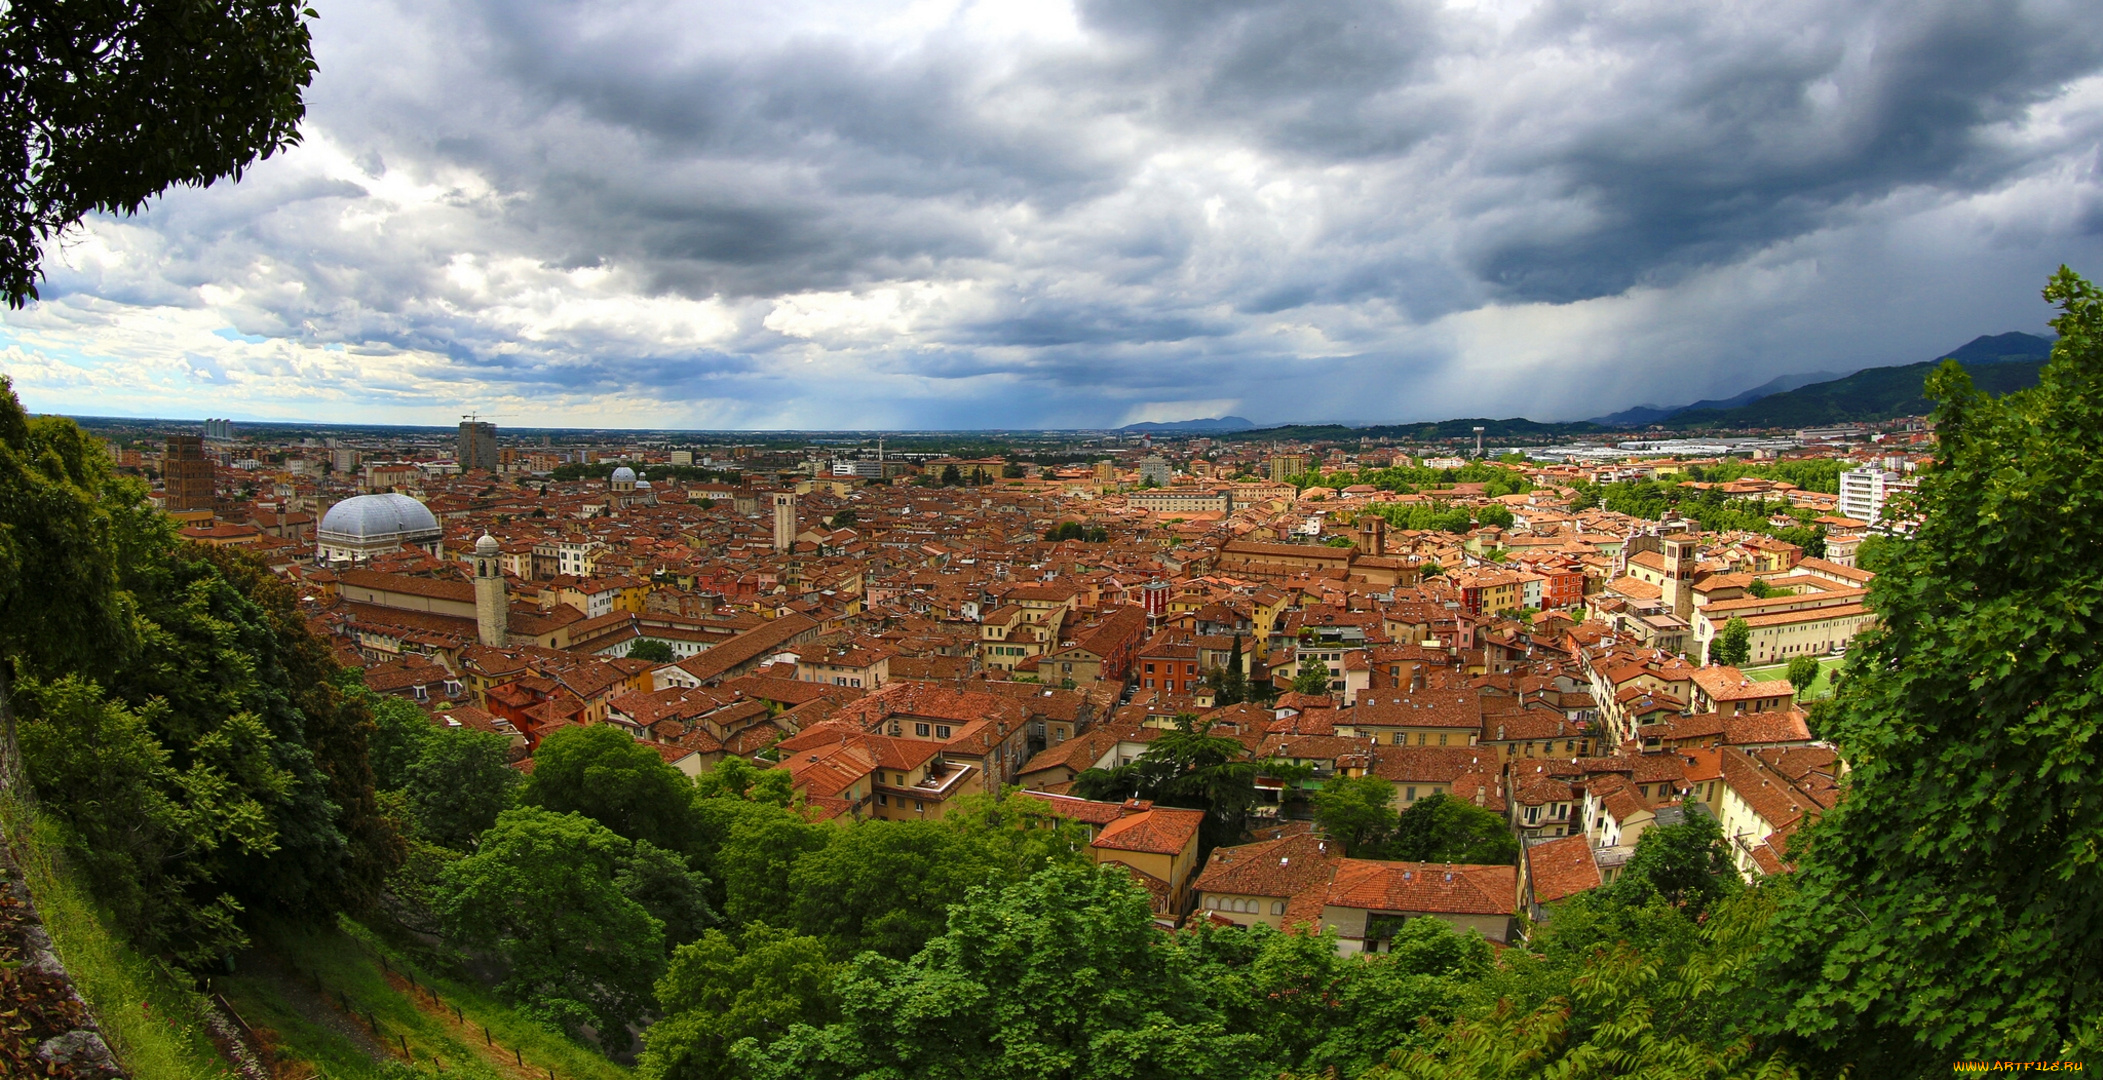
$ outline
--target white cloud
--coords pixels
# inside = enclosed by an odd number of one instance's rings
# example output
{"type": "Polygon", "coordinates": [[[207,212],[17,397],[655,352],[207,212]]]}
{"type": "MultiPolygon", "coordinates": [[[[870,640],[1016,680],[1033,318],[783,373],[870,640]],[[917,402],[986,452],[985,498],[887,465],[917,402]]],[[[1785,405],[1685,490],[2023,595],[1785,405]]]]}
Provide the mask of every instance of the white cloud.
{"type": "Polygon", "coordinates": [[[2052,266],[2103,262],[2103,29],[2066,6],[1994,14],[1960,2],[1584,6],[1569,0],[1245,2],[1213,6],[930,0],[743,5],[347,0],[315,25],[320,66],[303,144],[260,165],[242,183],[168,194],[137,219],[98,219],[53,250],[46,301],[0,321],[0,361],[33,408],[436,422],[472,408],[512,423],[809,427],[1094,425],[1239,413],[1261,422],[1525,414],[1548,420],[1738,391],[1779,373],[1920,360],[1978,334],[2041,327],[2037,290],[2052,266]]]}

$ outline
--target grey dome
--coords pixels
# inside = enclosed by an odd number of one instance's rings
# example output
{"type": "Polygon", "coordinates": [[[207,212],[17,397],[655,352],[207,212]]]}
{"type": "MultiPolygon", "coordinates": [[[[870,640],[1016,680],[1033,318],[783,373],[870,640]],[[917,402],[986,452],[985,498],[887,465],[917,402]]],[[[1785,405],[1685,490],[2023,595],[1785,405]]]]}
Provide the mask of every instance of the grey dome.
{"type": "Polygon", "coordinates": [[[636,487],[639,489],[647,489],[651,488],[651,483],[647,480],[636,480],[636,487]]]}
{"type": "Polygon", "coordinates": [[[500,543],[492,536],[486,533],[476,541],[475,550],[477,554],[486,556],[500,554],[500,543]]]}
{"type": "Polygon", "coordinates": [[[396,538],[406,538],[441,533],[440,527],[434,516],[423,504],[408,496],[396,493],[354,496],[334,505],[325,514],[317,531],[323,538],[355,543],[396,538]]]}
{"type": "Polygon", "coordinates": [[[625,466],[615,468],[611,476],[612,482],[632,482],[637,478],[633,469],[625,466]]]}

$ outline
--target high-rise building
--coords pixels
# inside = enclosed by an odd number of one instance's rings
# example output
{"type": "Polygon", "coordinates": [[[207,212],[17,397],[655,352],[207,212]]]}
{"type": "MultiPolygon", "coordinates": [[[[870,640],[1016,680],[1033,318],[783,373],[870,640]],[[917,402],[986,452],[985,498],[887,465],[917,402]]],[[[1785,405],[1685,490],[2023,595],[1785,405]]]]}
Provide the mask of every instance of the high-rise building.
{"type": "Polygon", "coordinates": [[[221,419],[209,418],[204,421],[202,435],[204,439],[215,441],[229,441],[233,438],[230,419],[221,419]]]}
{"type": "Polygon", "coordinates": [[[1138,469],[1142,484],[1150,481],[1159,486],[1168,486],[1173,480],[1173,469],[1164,459],[1157,455],[1148,455],[1141,463],[1138,469]]]}
{"type": "Polygon", "coordinates": [[[1097,483],[1106,487],[1116,485],[1116,473],[1115,462],[1110,459],[1100,459],[1094,465],[1094,478],[1097,483]]]}
{"type": "Polygon", "coordinates": [[[1886,501],[1890,493],[1899,486],[1897,474],[1871,465],[1841,473],[1838,508],[1842,516],[1874,525],[1881,520],[1886,501]]]}
{"type": "Polygon", "coordinates": [[[462,421],[459,426],[456,458],[463,473],[477,470],[496,471],[499,463],[496,444],[496,425],[490,422],[462,421]]]}
{"type": "Polygon", "coordinates": [[[212,510],[214,503],[214,482],[213,463],[204,453],[202,436],[194,435],[172,435],[167,439],[166,456],[163,464],[164,508],[170,512],[212,510]]]}
{"type": "Polygon", "coordinates": [[[1306,473],[1308,466],[1308,457],[1302,454],[1273,455],[1269,460],[1269,479],[1275,482],[1283,482],[1306,473]]]}

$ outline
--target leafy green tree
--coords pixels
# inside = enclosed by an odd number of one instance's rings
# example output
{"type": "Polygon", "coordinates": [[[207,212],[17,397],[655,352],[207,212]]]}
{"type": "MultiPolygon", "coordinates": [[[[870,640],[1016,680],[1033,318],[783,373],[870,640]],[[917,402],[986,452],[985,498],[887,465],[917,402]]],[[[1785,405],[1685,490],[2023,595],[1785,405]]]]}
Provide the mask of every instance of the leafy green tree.
{"type": "Polygon", "coordinates": [[[1091,864],[1088,827],[1053,811],[1045,801],[1010,790],[1001,796],[979,792],[956,799],[937,824],[961,838],[1007,882],[1018,882],[1053,866],[1083,867],[1091,864]]]}
{"type": "Polygon", "coordinates": [[[942,486],[959,486],[962,482],[962,477],[957,465],[951,464],[944,467],[940,475],[940,482],[942,486]]]}
{"type": "Polygon", "coordinates": [[[1724,627],[1712,641],[1709,648],[1709,661],[1711,665],[1741,666],[1749,662],[1751,656],[1750,627],[1742,617],[1733,616],[1726,622],[1724,627]]]}
{"type": "Polygon", "coordinates": [[[615,878],[636,845],[586,816],[522,806],[505,812],[484,836],[477,852],[444,869],[437,892],[440,913],[450,941],[494,955],[507,972],[498,989],[529,1014],[573,1033],[586,1024],[607,1037],[609,1046],[627,1041],[614,1033],[639,1020],[652,1001],[652,985],[665,969],[664,927],[641,903],[625,894],[615,878]]]}
{"type": "Polygon", "coordinates": [[[1747,588],[1748,594],[1755,598],[1764,599],[1770,597],[1775,589],[1766,580],[1755,578],[1747,588]]]}
{"type": "Polygon", "coordinates": [[[1230,655],[1225,665],[1213,673],[1210,678],[1215,692],[1215,704],[1221,706],[1238,704],[1247,699],[1248,693],[1247,677],[1244,669],[1242,636],[1238,633],[1233,636],[1230,655]]]}
{"type": "Polygon", "coordinates": [[[717,921],[708,899],[709,884],[705,877],[690,870],[684,857],[644,841],[635,841],[632,851],[618,861],[614,882],[621,893],[639,904],[662,924],[666,945],[674,947],[693,941],[717,921]]]}
{"type": "Polygon", "coordinates": [[[500,814],[514,805],[523,779],[509,763],[510,741],[504,736],[489,732],[433,729],[418,758],[409,767],[404,788],[419,836],[455,850],[472,850],[479,836],[494,824],[500,814]]]}
{"type": "Polygon", "coordinates": [[[366,692],[362,696],[374,724],[368,742],[368,753],[373,771],[375,789],[382,791],[399,790],[408,784],[410,769],[421,756],[437,732],[428,715],[414,703],[397,697],[366,692]]]}
{"type": "Polygon", "coordinates": [[[1346,856],[1362,857],[1379,851],[1393,836],[1398,824],[1394,784],[1382,778],[1369,775],[1360,777],[1337,776],[1329,780],[1312,797],[1315,819],[1329,836],[1342,844],[1346,856]]]}
{"type": "MultiPolygon", "coordinates": [[[[144,490],[115,480],[109,473],[107,456],[72,421],[55,417],[30,418],[23,410],[7,377],[0,375],[0,650],[31,673],[54,677],[68,673],[105,674],[130,651],[134,638],[132,602],[119,581],[119,562],[131,552],[117,533],[120,517],[141,517],[144,490]]],[[[0,694],[4,694],[12,665],[0,664],[0,694]]]]}
{"type": "Polygon", "coordinates": [[[1249,758],[1244,745],[1233,739],[1208,734],[1209,724],[1200,723],[1192,713],[1177,716],[1177,727],[1156,738],[1138,758],[1114,770],[1091,768],[1076,776],[1073,791],[1083,797],[1102,800],[1148,799],[1165,806],[1206,810],[1200,841],[1201,855],[1220,844],[1237,842],[1246,831],[1248,816],[1256,801],[1255,782],[1259,764],[1249,758]]]}
{"type": "Polygon", "coordinates": [[[1519,844],[1501,814],[1445,794],[1435,794],[1417,801],[1399,815],[1394,839],[1387,847],[1388,857],[1409,861],[1494,865],[1514,863],[1519,853],[1519,844]]]}
{"type": "Polygon", "coordinates": [[[796,861],[788,877],[789,923],[826,943],[828,954],[841,960],[870,949],[896,959],[906,959],[944,928],[947,905],[960,900],[971,886],[1006,883],[1000,870],[982,859],[960,834],[931,821],[872,821],[856,825],[796,861]]]}
{"type": "Polygon", "coordinates": [[[1821,672],[1821,666],[1817,658],[1805,654],[1791,658],[1786,668],[1785,676],[1792,685],[1799,700],[1809,695],[1821,672]]]}
{"type": "Polygon", "coordinates": [[[797,863],[810,853],[819,851],[838,838],[837,826],[809,822],[793,810],[767,804],[737,800],[715,799],[698,801],[706,834],[721,835],[720,843],[702,853],[703,870],[721,886],[721,910],[731,926],[782,919],[797,901],[791,882],[797,863]]]}
{"type": "Polygon", "coordinates": [[[519,802],[559,812],[581,812],[623,836],[686,852],[691,844],[693,784],[658,753],[613,725],[587,725],[562,728],[545,737],[534,753],[534,770],[519,795],[519,802]]]}
{"type": "Polygon", "coordinates": [[[696,795],[704,799],[726,798],[762,802],[782,807],[788,807],[793,800],[792,778],[786,770],[759,768],[742,757],[730,755],[695,780],[696,795]]]}
{"type": "Polygon", "coordinates": [[[1680,823],[1648,827],[1639,838],[1635,850],[1614,881],[1603,890],[1614,902],[1638,907],[1654,896],[1685,912],[1690,918],[1699,919],[1715,905],[1739,892],[1743,886],[1716,818],[1692,804],[1680,823]]]}
{"type": "MultiPolygon", "coordinates": [[[[211,754],[180,771],[153,732],[151,720],[108,698],[100,687],[72,675],[48,684],[30,680],[21,686],[21,748],[46,812],[63,824],[66,847],[96,896],[135,940],[154,943],[186,963],[201,963],[245,944],[240,903],[214,884],[221,851],[230,848],[266,856],[276,847],[276,828],[253,786],[234,783],[211,754]]],[[[280,789],[289,781],[280,774],[263,788],[280,789]]]]}
{"type": "Polygon", "coordinates": [[[637,641],[632,644],[627,655],[630,658],[644,660],[660,664],[670,664],[675,659],[671,645],[660,640],[644,638],[637,641]]]}
{"type": "Polygon", "coordinates": [[[1331,674],[1326,664],[1312,655],[1301,657],[1292,688],[1293,692],[1308,696],[1327,696],[1330,692],[1331,674]]]}
{"type": "Polygon", "coordinates": [[[2103,563],[2093,524],[2103,507],[2103,292],[2063,267],[2044,293],[2062,309],[2053,324],[2060,336],[2035,388],[1992,400],[1976,391],[1960,366],[1947,362],[1928,379],[1936,409],[1936,461],[1922,473],[1917,505],[1923,520],[1912,539],[1885,547],[1869,595],[1878,627],[1857,637],[1822,729],[1849,765],[1844,799],[1804,831],[1793,850],[1795,887],[1776,914],[1755,983],[1777,1002],[1772,1028],[1828,1061],[1853,1063],[1862,1075],[1946,1074],[1951,1059],[2081,1057],[2103,1051],[2103,1032],[2094,1019],[2103,1000],[2103,801],[2096,798],[2096,759],[2102,740],[2096,599],[2103,563]]]}
{"type": "Polygon", "coordinates": [[[305,91],[315,69],[305,17],[314,15],[295,0],[75,4],[46,0],[18,0],[0,14],[0,52],[9,76],[0,82],[0,119],[8,152],[0,157],[9,197],[0,209],[0,287],[12,308],[36,297],[41,247],[91,212],[130,215],[171,185],[205,186],[297,142],[305,91]]]}
{"type": "Polygon", "coordinates": [[[832,984],[836,970],[818,939],[754,923],[735,936],[710,929],[698,941],[678,948],[655,991],[666,1016],[644,1032],[645,1050],[636,1068],[643,1080],[727,1080],[744,1075],[731,1051],[742,1039],[764,1044],[786,1036],[794,1025],[821,1026],[837,1019],[840,1000],[832,984]]]}
{"type": "Polygon", "coordinates": [[[1259,1036],[1230,1033],[1170,937],[1156,930],[1147,896],[1115,872],[1055,867],[1007,889],[978,891],[951,913],[947,931],[906,962],[866,953],[850,963],[837,981],[842,1019],[822,1026],[797,1026],[782,1039],[739,1055],[750,1074],[763,1080],[812,1080],[873,1076],[952,1078],[1003,1076],[1096,1078],[1253,1077],[1266,1075],[1259,1036]]]}

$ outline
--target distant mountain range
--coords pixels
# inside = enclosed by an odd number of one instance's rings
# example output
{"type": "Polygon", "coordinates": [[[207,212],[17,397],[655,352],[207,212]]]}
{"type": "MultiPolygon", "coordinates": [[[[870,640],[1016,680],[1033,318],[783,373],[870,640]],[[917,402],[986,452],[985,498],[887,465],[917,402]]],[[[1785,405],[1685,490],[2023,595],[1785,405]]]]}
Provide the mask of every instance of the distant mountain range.
{"type": "Polygon", "coordinates": [[[1148,434],[1160,433],[1193,434],[1248,431],[1257,427],[1253,422],[1238,416],[1217,417],[1170,422],[1142,422],[1125,425],[1118,431],[1148,434]]]}
{"type": "Polygon", "coordinates": [[[1725,399],[1707,399],[1682,406],[1659,406],[1646,403],[1593,419],[1588,422],[1611,428],[1645,426],[1662,422],[1678,414],[1694,410],[1721,411],[1749,404],[1760,399],[1816,383],[1842,378],[1847,373],[1815,372],[1780,376],[1762,385],[1725,399]]]}
{"type": "MultiPolygon", "coordinates": [[[[1475,418],[1387,425],[1295,424],[1264,428],[1216,429],[1237,440],[1304,440],[1387,437],[1428,442],[1472,437],[1475,426],[1484,427],[1484,438],[1602,435],[1656,426],[1677,430],[1809,427],[1926,414],[1935,406],[1924,394],[1925,377],[1941,363],[1941,359],[1907,365],[1866,368],[1838,378],[1826,373],[1784,376],[1730,398],[1673,408],[1639,406],[1593,420],[1548,424],[1519,417],[1503,419],[1475,418]]],[[[1964,364],[1979,389],[1997,396],[2035,385],[2054,340],[2018,331],[1977,338],[1945,356],[1964,364]]],[[[1198,425],[1226,421],[1189,421],[1198,425]]]]}
{"type": "MultiPolygon", "coordinates": [[[[1673,429],[1773,427],[1803,427],[1925,414],[1935,407],[1924,391],[1925,377],[1942,362],[1938,359],[1909,365],[1867,368],[1841,378],[1805,385],[1727,408],[1693,407],[1676,413],[1661,423],[1673,429]]],[[[2054,340],[2031,334],[2013,332],[1980,337],[1943,357],[1962,363],[1979,389],[1997,396],[2035,385],[2054,340]]]]}

